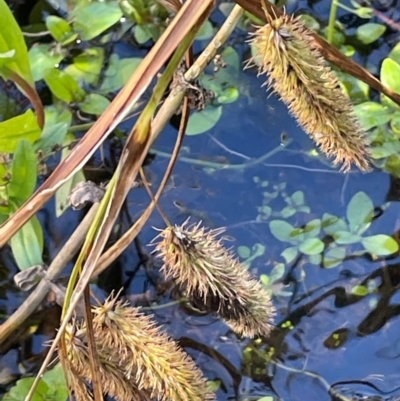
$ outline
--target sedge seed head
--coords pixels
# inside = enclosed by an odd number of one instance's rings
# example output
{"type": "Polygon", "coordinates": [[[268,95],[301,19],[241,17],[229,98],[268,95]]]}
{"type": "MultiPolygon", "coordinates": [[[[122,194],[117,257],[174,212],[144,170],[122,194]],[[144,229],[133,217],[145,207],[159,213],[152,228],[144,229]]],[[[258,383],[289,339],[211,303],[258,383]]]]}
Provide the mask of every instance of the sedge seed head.
{"type": "MultiPolygon", "coordinates": [[[[201,372],[190,357],[182,350],[168,336],[159,329],[151,318],[142,314],[138,308],[134,308],[110,296],[104,304],[92,309],[93,315],[93,329],[100,365],[98,370],[103,387],[103,391],[119,401],[213,401],[216,395],[207,388],[207,383],[201,372]]],[[[71,383],[79,399],[86,400],[91,398],[84,398],[86,384],[91,384],[91,372],[85,324],[78,325],[74,323],[68,330],[71,334],[66,337],[67,360],[70,366],[69,371],[73,372],[71,383]]]]}
{"type": "Polygon", "coordinates": [[[232,252],[224,247],[222,238],[218,238],[224,229],[207,230],[199,224],[189,225],[187,220],[183,225],[167,228],[160,233],[161,240],[157,243],[155,251],[164,262],[162,270],[167,278],[173,278],[177,284],[186,294],[190,300],[196,307],[216,314],[224,320],[235,332],[243,336],[250,337],[257,335],[268,336],[272,328],[271,321],[274,314],[274,308],[268,294],[257,280],[256,281],[234,256],[232,252]]]}
{"type": "Polygon", "coordinates": [[[266,25],[258,28],[252,35],[250,42],[254,45],[256,52],[255,56],[249,61],[248,66],[257,62],[260,74],[268,74],[266,85],[277,93],[304,130],[327,156],[333,158],[333,164],[341,164],[341,171],[348,172],[354,163],[360,170],[365,172],[370,169],[368,161],[368,142],[362,129],[354,113],[352,104],[347,96],[343,91],[336,75],[327,64],[320,52],[314,39],[308,29],[296,18],[285,14],[275,19],[269,18],[266,25]]]}

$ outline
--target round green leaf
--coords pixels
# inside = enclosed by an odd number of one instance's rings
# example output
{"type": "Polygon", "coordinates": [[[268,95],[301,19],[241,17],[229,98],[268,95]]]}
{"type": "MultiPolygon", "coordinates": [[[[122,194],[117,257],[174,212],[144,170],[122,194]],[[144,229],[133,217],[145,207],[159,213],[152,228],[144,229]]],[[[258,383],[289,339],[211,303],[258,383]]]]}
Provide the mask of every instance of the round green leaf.
{"type": "Polygon", "coordinates": [[[239,246],[237,249],[238,254],[242,259],[246,259],[250,257],[251,255],[251,251],[249,247],[245,246],[239,246]]]}
{"type": "Polygon", "coordinates": [[[368,294],[369,292],[367,287],[363,285],[357,285],[351,289],[351,293],[358,296],[364,296],[368,294]]]}
{"type": "Polygon", "coordinates": [[[368,23],[358,27],[356,32],[356,36],[362,43],[367,44],[373,43],[375,41],[386,31],[386,27],[384,25],[375,23],[368,23]]]}
{"type": "Polygon", "coordinates": [[[283,242],[289,242],[294,243],[297,241],[294,241],[291,235],[294,230],[294,227],[285,221],[281,220],[272,220],[269,225],[271,232],[274,236],[274,237],[283,242]]]}
{"type": "Polygon", "coordinates": [[[289,247],[284,250],[281,254],[281,255],[285,260],[287,264],[291,263],[294,261],[298,254],[298,248],[295,246],[291,247],[289,247]]]}
{"type": "Polygon", "coordinates": [[[209,106],[203,110],[199,112],[194,113],[190,116],[186,132],[187,135],[196,135],[204,133],[212,129],[216,125],[220,118],[222,114],[222,106],[213,107],[209,106]]]}
{"type": "Polygon", "coordinates": [[[397,252],[399,249],[398,243],[391,237],[383,234],[378,234],[380,235],[376,235],[363,238],[361,241],[362,244],[367,251],[374,255],[381,256],[385,256],[390,255],[397,252]]]}
{"type": "Polygon", "coordinates": [[[196,40],[205,40],[209,39],[213,36],[214,32],[213,26],[209,20],[206,20],[201,27],[196,37],[196,40]]]}
{"type": "Polygon", "coordinates": [[[346,248],[344,247],[334,247],[329,249],[328,250],[324,255],[323,260],[323,266],[327,268],[331,268],[341,264],[346,255],[346,248]]]}
{"type": "Polygon", "coordinates": [[[320,239],[316,238],[309,238],[302,242],[299,246],[299,251],[307,255],[316,255],[321,253],[324,249],[324,244],[320,239]]]}
{"type": "Polygon", "coordinates": [[[362,234],[369,226],[372,220],[373,216],[374,207],[372,201],[366,193],[361,191],[356,193],[350,201],[347,207],[346,214],[347,219],[349,223],[351,233],[362,234]]]}
{"type": "Polygon", "coordinates": [[[110,102],[107,98],[101,95],[93,93],[86,96],[84,102],[80,103],[80,107],[83,112],[90,114],[99,115],[103,113],[105,109],[109,106],[110,102]]]}

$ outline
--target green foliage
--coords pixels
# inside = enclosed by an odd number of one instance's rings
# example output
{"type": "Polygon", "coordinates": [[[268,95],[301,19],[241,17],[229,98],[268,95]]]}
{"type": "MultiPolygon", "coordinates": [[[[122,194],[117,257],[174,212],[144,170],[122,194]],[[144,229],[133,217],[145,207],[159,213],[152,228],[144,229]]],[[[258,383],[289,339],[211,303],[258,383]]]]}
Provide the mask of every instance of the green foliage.
{"type": "MultiPolygon", "coordinates": [[[[43,376],[32,398],[32,401],[65,401],[68,397],[68,392],[64,377],[64,375],[60,363],[53,368],[53,369],[46,372],[43,376]]],[[[26,398],[35,378],[31,377],[29,378],[25,378],[18,380],[14,387],[3,397],[3,401],[21,401],[26,398]]]]}
{"type": "MultiPolygon", "coordinates": [[[[400,125],[400,107],[385,96],[381,94],[381,103],[373,102],[368,99],[359,104],[355,108],[355,112],[365,130],[370,130],[369,135],[371,142],[370,154],[374,165],[379,168],[383,168],[396,177],[400,177],[400,147],[399,143],[400,125]]],[[[383,62],[381,68],[380,74],[382,83],[394,91],[400,92],[399,78],[400,74],[400,65],[398,62],[400,58],[400,47],[398,44],[383,62]]]]}
{"type": "Polygon", "coordinates": [[[362,43],[367,45],[372,43],[376,41],[377,39],[383,35],[387,28],[383,25],[375,23],[367,23],[363,25],[362,25],[357,28],[356,35],[357,39],[361,41],[362,43]]]}
{"type": "Polygon", "coordinates": [[[82,8],[76,14],[73,24],[74,29],[79,35],[82,40],[90,40],[98,36],[111,27],[120,20],[123,15],[122,11],[117,2],[94,2],[82,8]]]}
{"type": "Polygon", "coordinates": [[[0,24],[1,28],[0,33],[0,75],[6,80],[10,79],[13,73],[17,74],[33,87],[33,81],[34,83],[30,67],[27,49],[21,30],[7,5],[4,0],[0,0],[0,24]]]}
{"type": "Polygon", "coordinates": [[[195,135],[204,133],[210,131],[218,122],[222,115],[224,104],[228,104],[236,101],[239,96],[238,84],[237,83],[241,67],[239,57],[236,51],[231,47],[226,47],[221,54],[222,60],[226,63],[226,67],[220,69],[212,75],[205,74],[201,81],[205,89],[213,91],[215,95],[214,104],[207,107],[203,110],[198,112],[194,112],[190,117],[186,133],[188,135],[195,135]]]}
{"type": "Polygon", "coordinates": [[[32,143],[40,137],[41,131],[37,123],[36,117],[32,111],[30,109],[22,115],[17,116],[0,123],[0,129],[1,133],[0,140],[0,152],[10,153],[14,152],[20,140],[26,140],[32,143]]]}
{"type": "MultiPolygon", "coordinates": [[[[281,254],[287,264],[291,263],[301,254],[307,256],[310,263],[321,264],[325,267],[330,268],[342,263],[348,254],[349,246],[355,244],[361,244],[364,250],[375,258],[395,254],[399,249],[398,243],[390,236],[382,234],[364,236],[365,232],[369,229],[374,216],[374,207],[371,199],[363,192],[358,192],[351,199],[346,210],[346,220],[325,212],[322,219],[314,219],[301,227],[295,227],[285,220],[272,220],[269,224],[271,232],[275,238],[290,245],[281,254]],[[327,246],[323,240],[327,236],[331,237],[334,241],[327,246]]],[[[300,198],[303,204],[304,199],[300,198]]],[[[274,213],[272,211],[268,217],[274,213]]]]}

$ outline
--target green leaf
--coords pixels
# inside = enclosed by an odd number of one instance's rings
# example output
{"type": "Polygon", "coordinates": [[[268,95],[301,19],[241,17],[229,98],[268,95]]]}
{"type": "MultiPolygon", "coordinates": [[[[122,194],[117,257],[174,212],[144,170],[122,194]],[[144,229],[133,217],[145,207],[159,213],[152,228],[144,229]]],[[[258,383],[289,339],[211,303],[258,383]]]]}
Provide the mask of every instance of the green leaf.
{"type": "Polygon", "coordinates": [[[364,296],[368,295],[369,292],[367,287],[363,285],[357,285],[351,289],[351,293],[355,295],[363,297],[364,296]]]}
{"type": "Polygon", "coordinates": [[[115,91],[121,88],[125,84],[142,61],[142,58],[132,58],[120,59],[118,55],[114,54],[110,57],[109,66],[105,73],[105,78],[101,86],[102,93],[107,93],[115,91]]]}
{"type": "MultiPolygon", "coordinates": [[[[43,376],[39,382],[39,384],[33,396],[32,401],[47,401],[51,400],[62,401],[66,401],[68,397],[68,391],[64,377],[65,377],[60,363],[52,369],[47,371],[43,376]]],[[[28,377],[18,380],[17,382],[4,397],[4,400],[13,401],[20,401],[25,399],[35,379],[34,377],[28,377]]]]}
{"type": "Polygon", "coordinates": [[[365,249],[369,252],[374,255],[380,256],[384,256],[391,255],[398,252],[399,248],[398,244],[392,237],[382,234],[378,234],[380,235],[376,235],[362,238],[361,242],[365,249]]]}
{"type": "Polygon", "coordinates": [[[103,96],[98,94],[93,93],[89,95],[85,98],[84,102],[80,103],[80,107],[83,112],[90,114],[99,115],[103,113],[105,109],[109,106],[110,102],[107,98],[103,96]]]}
{"type": "Polygon", "coordinates": [[[61,51],[54,48],[49,44],[37,44],[32,47],[29,51],[29,58],[32,70],[33,77],[35,81],[43,79],[44,73],[47,69],[53,68],[57,68],[59,64],[62,60],[64,56],[61,51]]]}
{"type": "MultiPolygon", "coordinates": [[[[56,191],[55,199],[56,207],[56,216],[60,217],[69,206],[68,196],[73,188],[80,182],[85,181],[85,176],[81,170],[76,173],[67,181],[56,191]]],[[[70,152],[67,145],[76,140],[73,134],[68,133],[65,138],[63,144],[62,159],[65,159],[70,152]]]]}
{"type": "Polygon", "coordinates": [[[346,255],[346,248],[344,247],[331,247],[324,255],[323,262],[323,266],[327,268],[331,268],[341,264],[346,255]]]}
{"type": "Polygon", "coordinates": [[[356,234],[361,234],[367,230],[372,220],[374,213],[374,207],[372,201],[366,193],[361,191],[356,193],[350,201],[347,207],[346,214],[347,219],[349,223],[350,231],[356,234]]]}
{"type": "Polygon", "coordinates": [[[75,78],[79,82],[83,82],[89,85],[97,85],[100,75],[101,71],[104,66],[104,49],[100,47],[92,47],[85,49],[85,51],[77,56],[73,60],[73,64],[68,65],[63,71],[75,78]]]}
{"type": "Polygon", "coordinates": [[[28,199],[35,189],[37,178],[37,159],[34,150],[33,145],[29,142],[25,140],[21,140],[18,144],[13,157],[12,170],[12,176],[8,187],[10,200],[11,199],[15,200],[21,203],[28,199]]]}
{"type": "Polygon", "coordinates": [[[13,153],[15,150],[19,141],[24,139],[32,143],[40,137],[41,131],[37,123],[37,120],[32,110],[28,110],[25,114],[15,117],[0,123],[0,152],[13,153]]]}
{"type": "Polygon", "coordinates": [[[283,263],[279,263],[275,265],[270,274],[270,280],[272,283],[282,278],[285,272],[285,264],[283,263]]]}
{"type": "Polygon", "coordinates": [[[216,125],[220,118],[222,114],[222,106],[215,107],[209,106],[203,110],[199,112],[194,113],[190,116],[186,132],[186,135],[196,135],[204,133],[210,130],[216,125]]]}
{"type": "MultiPolygon", "coordinates": [[[[400,75],[400,66],[397,62],[390,58],[383,59],[383,62],[381,68],[381,82],[386,86],[398,93],[400,93],[400,81],[398,78],[400,75]]],[[[400,108],[397,104],[385,96],[382,95],[381,100],[387,105],[393,108],[400,108]]]]}
{"type": "Polygon", "coordinates": [[[43,234],[41,226],[36,216],[33,216],[11,239],[10,244],[14,258],[20,270],[24,270],[32,266],[43,264],[42,254],[43,250],[43,234]]]}
{"type": "Polygon", "coordinates": [[[67,133],[69,126],[66,122],[62,122],[51,125],[47,124],[47,120],[41,136],[39,140],[35,143],[34,147],[36,151],[41,150],[45,156],[51,153],[53,147],[58,144],[60,147],[63,142],[64,138],[67,133]]]}
{"type": "Polygon", "coordinates": [[[4,78],[6,80],[10,79],[10,74],[13,72],[17,74],[30,84],[33,88],[34,83],[30,67],[27,48],[22,32],[12,13],[4,0],[0,0],[0,52],[4,56],[0,58],[0,73],[4,78]],[[13,57],[9,57],[12,53],[13,57]],[[4,55],[8,55],[5,58],[4,55]]]}
{"type": "Polygon", "coordinates": [[[151,39],[152,37],[151,33],[147,30],[145,26],[141,25],[136,25],[134,28],[134,35],[135,39],[139,45],[141,45],[145,43],[151,39]]]}
{"type": "Polygon", "coordinates": [[[320,233],[321,229],[321,220],[319,219],[315,219],[306,224],[306,225],[303,231],[305,239],[316,237],[320,233]]]}
{"type": "Polygon", "coordinates": [[[400,64],[400,42],[398,42],[395,46],[390,52],[388,56],[390,58],[399,64],[400,64]]]}
{"type": "Polygon", "coordinates": [[[211,38],[214,34],[214,30],[212,25],[210,21],[207,19],[203,24],[200,29],[196,37],[196,40],[207,40],[211,38]]]}
{"type": "Polygon", "coordinates": [[[359,242],[361,240],[361,236],[357,234],[354,234],[350,232],[346,231],[336,231],[334,235],[333,236],[337,244],[351,244],[359,242]]]}
{"type": "Polygon", "coordinates": [[[271,281],[268,275],[264,274],[261,274],[260,277],[260,281],[264,286],[268,286],[270,285],[270,281],[271,281]]]}
{"type": "Polygon", "coordinates": [[[386,31],[386,27],[384,25],[375,23],[366,23],[366,24],[359,26],[356,31],[356,35],[357,39],[361,41],[362,43],[367,44],[373,43],[375,41],[386,31]]]}
{"type": "Polygon", "coordinates": [[[246,259],[250,257],[251,255],[251,251],[249,247],[245,246],[239,246],[237,249],[238,254],[242,259],[246,259]]]}
{"type": "Polygon", "coordinates": [[[281,254],[281,255],[285,260],[287,264],[289,264],[293,262],[297,256],[298,254],[298,248],[295,246],[291,247],[289,247],[284,250],[281,254]]]}
{"type": "Polygon", "coordinates": [[[272,220],[269,225],[271,232],[274,236],[274,237],[283,242],[287,242],[294,243],[297,241],[294,241],[291,235],[294,231],[294,227],[285,221],[281,220],[272,220]]]}
{"type": "Polygon", "coordinates": [[[395,112],[392,117],[391,121],[390,122],[390,126],[393,132],[398,136],[400,135],[400,112],[395,112]]]}
{"type": "Polygon", "coordinates": [[[220,104],[227,104],[235,102],[238,99],[239,95],[239,90],[235,87],[227,87],[229,88],[222,89],[218,95],[216,101],[220,104]]]}
{"type": "Polygon", "coordinates": [[[299,246],[299,251],[307,255],[316,255],[321,253],[324,249],[324,244],[320,239],[316,238],[309,238],[302,242],[299,246]]]}
{"type": "Polygon", "coordinates": [[[274,401],[274,397],[270,396],[265,396],[260,398],[256,401],[274,401]]]}
{"type": "Polygon", "coordinates": [[[83,100],[85,96],[85,92],[80,87],[73,77],[66,73],[57,69],[53,68],[54,69],[49,69],[44,72],[44,79],[46,83],[49,87],[54,96],[67,103],[75,102],[79,102],[83,100]]]}
{"type": "Polygon", "coordinates": [[[355,106],[354,111],[363,127],[366,131],[374,127],[387,123],[391,119],[392,111],[388,107],[376,102],[365,102],[355,106]]]}
{"type": "Polygon", "coordinates": [[[349,74],[344,73],[340,71],[336,71],[340,81],[341,85],[345,91],[352,100],[353,102],[357,103],[361,103],[370,100],[369,91],[370,90],[369,85],[358,79],[349,74]]]}
{"type": "Polygon", "coordinates": [[[45,22],[46,26],[55,40],[63,45],[69,44],[78,38],[78,33],[73,32],[71,27],[68,22],[57,16],[51,15],[47,17],[45,22]]]}
{"type": "Polygon", "coordinates": [[[99,35],[119,21],[123,15],[123,14],[117,2],[93,2],[81,10],[76,16],[74,23],[74,30],[79,33],[82,40],[90,40],[99,35]]]}

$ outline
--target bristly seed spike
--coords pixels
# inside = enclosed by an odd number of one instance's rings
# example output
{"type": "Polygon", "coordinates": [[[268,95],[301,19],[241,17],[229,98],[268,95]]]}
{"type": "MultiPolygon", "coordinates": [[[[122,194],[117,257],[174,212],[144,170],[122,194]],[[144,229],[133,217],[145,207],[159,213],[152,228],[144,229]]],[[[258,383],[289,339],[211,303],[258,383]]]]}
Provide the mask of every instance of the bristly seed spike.
{"type": "Polygon", "coordinates": [[[342,164],[341,170],[347,172],[354,163],[359,169],[365,172],[370,170],[369,162],[368,141],[354,113],[353,107],[349,99],[341,88],[338,78],[326,62],[320,52],[317,44],[310,32],[297,18],[284,14],[279,17],[270,15],[266,7],[265,0],[261,1],[268,23],[264,26],[260,27],[252,34],[250,41],[255,48],[256,53],[246,65],[246,69],[253,64],[258,64],[259,74],[268,74],[266,83],[267,87],[277,94],[288,107],[291,114],[297,119],[298,123],[328,157],[332,157],[334,164],[342,164]]]}

